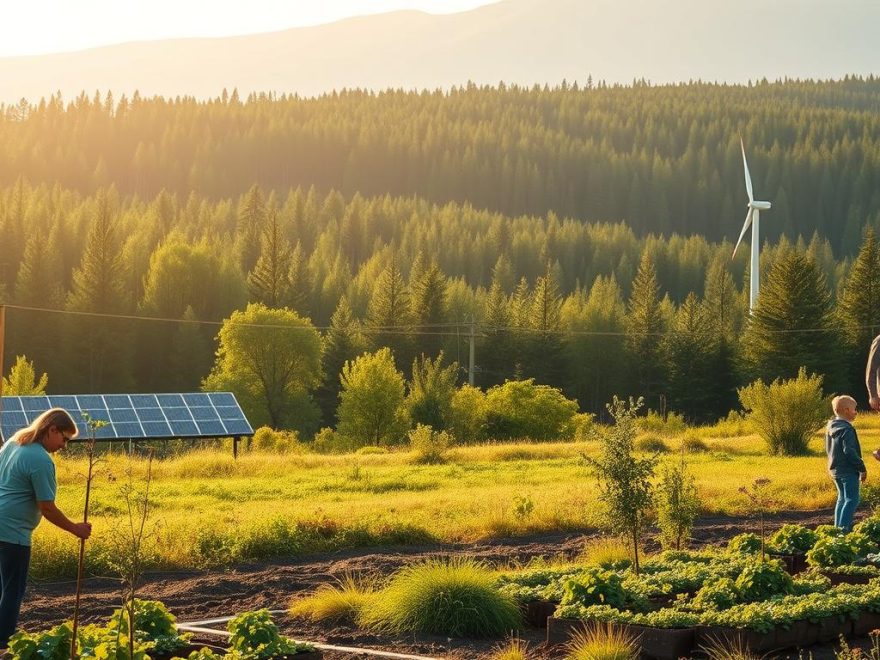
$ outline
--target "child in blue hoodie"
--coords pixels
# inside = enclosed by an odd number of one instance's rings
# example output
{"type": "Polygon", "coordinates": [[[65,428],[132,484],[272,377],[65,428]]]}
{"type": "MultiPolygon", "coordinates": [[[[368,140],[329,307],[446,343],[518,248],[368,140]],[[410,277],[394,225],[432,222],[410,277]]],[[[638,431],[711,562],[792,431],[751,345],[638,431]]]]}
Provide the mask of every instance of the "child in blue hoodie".
{"type": "Polygon", "coordinates": [[[854,513],[860,499],[860,482],[864,482],[867,476],[866,467],[862,459],[860,445],[856,431],[852,424],[856,416],[856,402],[851,396],[841,395],[832,399],[832,406],[835,417],[828,422],[825,435],[825,447],[828,460],[828,471],[835,484],[838,494],[834,517],[834,525],[848,532],[852,530],[854,513]]]}

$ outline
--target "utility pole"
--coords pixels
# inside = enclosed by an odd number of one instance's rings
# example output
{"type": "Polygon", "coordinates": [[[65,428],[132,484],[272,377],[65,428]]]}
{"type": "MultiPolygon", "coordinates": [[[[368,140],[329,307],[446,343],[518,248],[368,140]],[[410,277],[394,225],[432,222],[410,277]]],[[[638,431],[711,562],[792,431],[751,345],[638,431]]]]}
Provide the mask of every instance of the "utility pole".
{"type": "Polygon", "coordinates": [[[469,353],[469,358],[468,381],[470,386],[474,386],[475,353],[475,328],[473,314],[471,317],[470,330],[469,353]]]}

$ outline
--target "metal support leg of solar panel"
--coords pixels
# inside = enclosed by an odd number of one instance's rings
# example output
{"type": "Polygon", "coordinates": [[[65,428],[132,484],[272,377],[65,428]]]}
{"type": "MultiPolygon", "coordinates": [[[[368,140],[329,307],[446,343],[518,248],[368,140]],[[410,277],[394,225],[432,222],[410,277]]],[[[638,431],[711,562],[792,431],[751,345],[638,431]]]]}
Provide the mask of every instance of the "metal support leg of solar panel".
{"type": "Polygon", "coordinates": [[[29,396],[0,396],[0,436],[4,441],[51,407],[66,408],[78,426],[78,440],[90,438],[86,419],[106,423],[95,430],[95,440],[100,441],[129,441],[129,452],[133,443],[140,440],[201,439],[233,438],[233,455],[238,456],[238,443],[241,438],[253,436],[254,432],[233,394],[229,392],[211,392],[207,393],[107,394],[29,396]]]}

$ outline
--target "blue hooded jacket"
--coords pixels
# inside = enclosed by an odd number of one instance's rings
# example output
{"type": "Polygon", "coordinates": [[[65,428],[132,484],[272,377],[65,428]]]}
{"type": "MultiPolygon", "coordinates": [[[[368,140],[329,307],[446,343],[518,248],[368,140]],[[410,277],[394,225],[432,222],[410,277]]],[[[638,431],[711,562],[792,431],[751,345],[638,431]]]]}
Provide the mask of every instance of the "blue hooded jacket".
{"type": "Polygon", "coordinates": [[[867,471],[861,456],[860,444],[855,430],[851,423],[841,418],[834,418],[828,422],[825,435],[825,447],[828,460],[828,470],[832,478],[856,475],[867,471]]]}

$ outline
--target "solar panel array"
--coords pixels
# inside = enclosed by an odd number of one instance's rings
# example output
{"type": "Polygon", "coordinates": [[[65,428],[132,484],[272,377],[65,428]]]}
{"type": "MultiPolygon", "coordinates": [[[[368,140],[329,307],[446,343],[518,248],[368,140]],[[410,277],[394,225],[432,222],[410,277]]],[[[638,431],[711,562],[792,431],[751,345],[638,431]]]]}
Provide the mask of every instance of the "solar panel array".
{"type": "Polygon", "coordinates": [[[0,432],[5,440],[50,408],[57,407],[67,409],[77,424],[80,440],[89,437],[85,419],[81,413],[85,411],[92,420],[108,423],[95,431],[96,440],[122,440],[183,438],[205,438],[253,435],[253,430],[233,394],[228,392],[206,393],[118,394],[88,395],[2,396],[2,412],[0,416],[0,432]]]}

